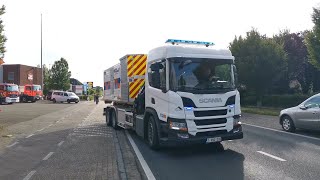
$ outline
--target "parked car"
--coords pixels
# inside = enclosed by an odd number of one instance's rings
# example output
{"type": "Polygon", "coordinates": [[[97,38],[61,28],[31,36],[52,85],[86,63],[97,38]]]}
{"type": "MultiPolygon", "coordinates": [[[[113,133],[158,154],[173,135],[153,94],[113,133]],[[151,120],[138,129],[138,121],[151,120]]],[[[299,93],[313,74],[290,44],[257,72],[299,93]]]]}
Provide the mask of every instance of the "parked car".
{"type": "Polygon", "coordinates": [[[66,102],[70,103],[73,102],[77,103],[81,100],[80,99],[75,93],[71,92],[57,91],[53,91],[51,98],[54,103],[59,102],[64,103],[62,102],[66,102]]]}
{"type": "Polygon", "coordinates": [[[299,105],[298,106],[282,110],[280,113],[280,123],[282,127],[285,131],[294,132],[297,128],[300,129],[320,130],[320,93],[309,98],[303,102],[299,105]]]}

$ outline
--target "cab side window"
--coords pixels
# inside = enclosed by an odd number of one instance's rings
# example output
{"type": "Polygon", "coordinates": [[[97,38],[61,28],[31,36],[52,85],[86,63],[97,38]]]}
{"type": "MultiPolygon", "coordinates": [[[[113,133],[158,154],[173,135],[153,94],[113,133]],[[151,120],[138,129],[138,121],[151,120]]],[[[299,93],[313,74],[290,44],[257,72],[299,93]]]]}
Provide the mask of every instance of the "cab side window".
{"type": "Polygon", "coordinates": [[[31,91],[31,86],[26,86],[26,90],[29,91],[31,91]]]}
{"type": "Polygon", "coordinates": [[[63,96],[68,97],[68,94],[66,93],[63,94],[65,95],[63,96]]]}
{"type": "Polygon", "coordinates": [[[164,59],[163,61],[152,63],[148,69],[148,77],[150,86],[151,86],[158,89],[165,89],[166,87],[166,62],[164,59]]]}

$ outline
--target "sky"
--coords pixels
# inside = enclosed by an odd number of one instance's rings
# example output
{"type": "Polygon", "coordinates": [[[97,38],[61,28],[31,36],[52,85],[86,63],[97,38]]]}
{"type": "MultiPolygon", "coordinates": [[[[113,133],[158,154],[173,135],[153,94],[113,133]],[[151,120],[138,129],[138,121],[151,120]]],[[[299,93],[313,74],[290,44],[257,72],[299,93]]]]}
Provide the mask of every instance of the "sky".
{"type": "Polygon", "coordinates": [[[292,33],[312,28],[313,24],[311,20],[312,8],[319,5],[320,0],[306,0],[300,1],[290,0],[171,0],[67,0],[0,0],[0,5],[5,4],[7,13],[2,16],[5,28],[5,34],[8,39],[6,46],[7,51],[4,58],[5,64],[22,64],[36,66],[41,63],[40,32],[41,12],[43,17],[43,63],[49,66],[62,57],[67,59],[73,77],[82,82],[94,81],[94,85],[103,86],[103,71],[108,68],[118,63],[120,58],[127,54],[147,53],[155,47],[163,45],[167,39],[177,39],[207,41],[214,42],[216,47],[221,49],[228,48],[229,44],[236,36],[244,35],[254,27],[261,33],[270,36],[277,34],[280,30],[289,29],[292,33]]]}

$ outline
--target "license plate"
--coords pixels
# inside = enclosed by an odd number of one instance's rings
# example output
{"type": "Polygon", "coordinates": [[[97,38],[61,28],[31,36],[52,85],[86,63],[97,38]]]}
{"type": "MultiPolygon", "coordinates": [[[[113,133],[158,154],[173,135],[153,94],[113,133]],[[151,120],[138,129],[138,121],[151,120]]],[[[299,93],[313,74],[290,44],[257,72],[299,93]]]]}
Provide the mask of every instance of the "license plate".
{"type": "Polygon", "coordinates": [[[16,100],[14,99],[12,100],[10,101],[12,102],[16,102],[16,100]]]}
{"type": "Polygon", "coordinates": [[[219,142],[223,139],[220,137],[216,137],[212,138],[207,138],[207,139],[206,143],[210,143],[219,142]]]}

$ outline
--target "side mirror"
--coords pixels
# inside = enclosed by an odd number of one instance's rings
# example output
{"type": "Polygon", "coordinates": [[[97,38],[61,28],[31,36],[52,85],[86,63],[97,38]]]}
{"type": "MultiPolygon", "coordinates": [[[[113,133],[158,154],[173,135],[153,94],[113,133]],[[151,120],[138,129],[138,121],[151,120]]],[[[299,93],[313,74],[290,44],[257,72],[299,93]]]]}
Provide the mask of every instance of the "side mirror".
{"type": "Polygon", "coordinates": [[[303,106],[299,106],[300,109],[303,110],[307,110],[307,107],[306,107],[302,105],[303,106]]]}
{"type": "Polygon", "coordinates": [[[162,87],[161,90],[163,93],[167,93],[166,87],[162,87]]]}

